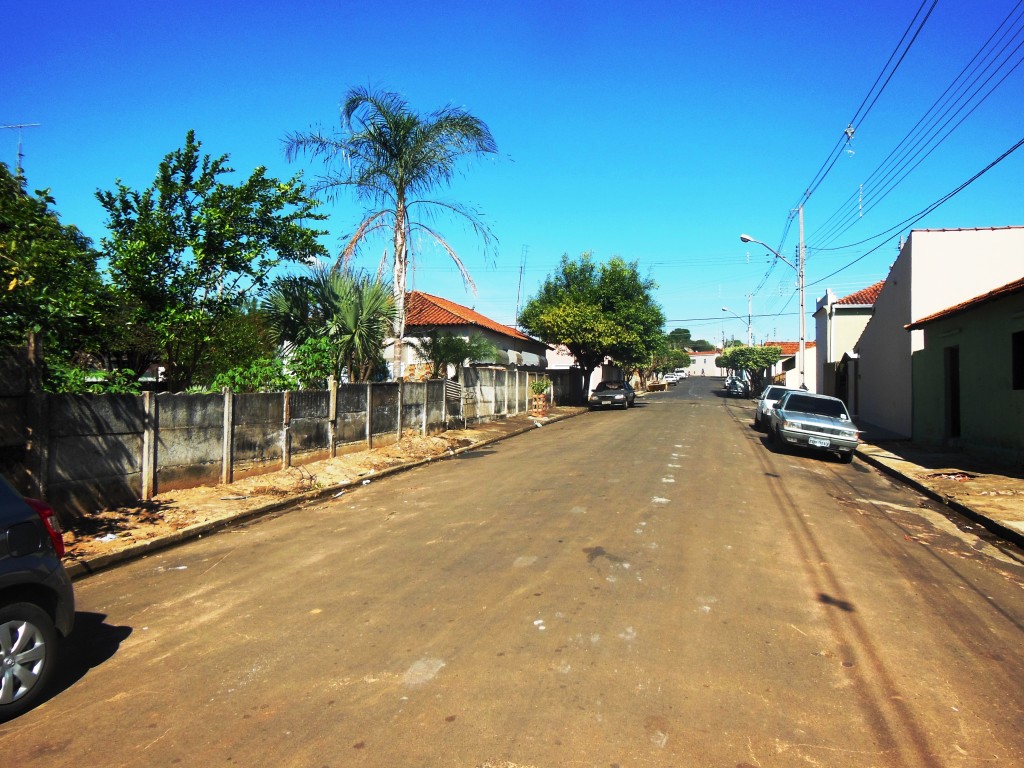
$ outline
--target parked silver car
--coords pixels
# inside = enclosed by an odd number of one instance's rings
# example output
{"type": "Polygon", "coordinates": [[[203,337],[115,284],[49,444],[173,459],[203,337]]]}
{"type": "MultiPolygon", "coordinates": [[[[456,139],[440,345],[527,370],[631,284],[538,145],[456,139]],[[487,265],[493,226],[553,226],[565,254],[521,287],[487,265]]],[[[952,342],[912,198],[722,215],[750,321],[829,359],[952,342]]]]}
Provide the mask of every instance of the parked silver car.
{"type": "Polygon", "coordinates": [[[858,431],[851,419],[844,402],[837,398],[797,390],[784,393],[775,406],[771,414],[769,426],[769,439],[778,447],[795,446],[836,453],[844,463],[852,462],[858,443],[858,431]]]}
{"type": "Polygon", "coordinates": [[[770,385],[762,391],[756,402],[753,423],[754,428],[760,431],[766,430],[770,422],[771,413],[777,401],[787,392],[796,390],[779,385],[770,385]]]}

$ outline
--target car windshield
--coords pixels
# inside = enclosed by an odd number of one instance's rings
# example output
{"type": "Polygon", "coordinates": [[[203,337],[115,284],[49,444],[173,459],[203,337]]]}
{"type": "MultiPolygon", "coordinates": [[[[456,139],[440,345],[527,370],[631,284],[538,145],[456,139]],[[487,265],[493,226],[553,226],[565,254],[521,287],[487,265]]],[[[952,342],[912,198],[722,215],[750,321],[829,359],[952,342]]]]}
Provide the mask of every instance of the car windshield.
{"type": "Polygon", "coordinates": [[[842,401],[801,395],[791,395],[785,402],[783,406],[786,411],[805,413],[849,420],[846,408],[842,401]]]}
{"type": "Polygon", "coordinates": [[[605,381],[598,384],[595,391],[616,390],[624,389],[624,382],[616,381],[605,381]]]}
{"type": "Polygon", "coordinates": [[[770,400],[777,400],[783,396],[789,390],[784,387],[773,386],[768,388],[763,397],[763,399],[770,400]]]}

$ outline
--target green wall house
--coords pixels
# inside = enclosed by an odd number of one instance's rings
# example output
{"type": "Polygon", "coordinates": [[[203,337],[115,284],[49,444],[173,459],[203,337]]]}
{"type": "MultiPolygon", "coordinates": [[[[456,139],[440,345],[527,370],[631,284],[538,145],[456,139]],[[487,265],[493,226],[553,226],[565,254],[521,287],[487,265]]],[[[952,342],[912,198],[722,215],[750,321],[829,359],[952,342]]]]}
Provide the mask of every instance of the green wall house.
{"type": "Polygon", "coordinates": [[[907,330],[924,330],[924,348],[913,353],[913,437],[916,442],[957,447],[977,456],[1019,466],[1024,463],[1024,282],[1023,278],[909,324],[907,330]]]}

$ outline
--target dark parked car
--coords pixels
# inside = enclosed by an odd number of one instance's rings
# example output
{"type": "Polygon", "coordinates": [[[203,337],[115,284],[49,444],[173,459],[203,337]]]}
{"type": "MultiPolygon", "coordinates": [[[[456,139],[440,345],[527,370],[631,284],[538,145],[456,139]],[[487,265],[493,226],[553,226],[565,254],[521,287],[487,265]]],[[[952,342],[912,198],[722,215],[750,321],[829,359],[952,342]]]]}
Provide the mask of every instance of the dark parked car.
{"type": "Polygon", "coordinates": [[[74,600],[71,582],[61,562],[64,546],[58,523],[52,509],[42,502],[24,498],[0,477],[0,721],[8,720],[32,707],[43,693],[58,661],[60,643],[71,631],[74,619],[74,600]]]}
{"type": "Polygon", "coordinates": [[[589,399],[589,406],[591,410],[606,407],[619,407],[625,409],[633,405],[635,400],[635,393],[628,382],[607,380],[599,383],[591,393],[589,399]]]}
{"type": "Polygon", "coordinates": [[[769,425],[769,439],[779,447],[790,445],[837,453],[841,461],[851,463],[859,441],[857,428],[852,421],[843,401],[837,398],[796,390],[784,393],[771,412],[769,425]]]}

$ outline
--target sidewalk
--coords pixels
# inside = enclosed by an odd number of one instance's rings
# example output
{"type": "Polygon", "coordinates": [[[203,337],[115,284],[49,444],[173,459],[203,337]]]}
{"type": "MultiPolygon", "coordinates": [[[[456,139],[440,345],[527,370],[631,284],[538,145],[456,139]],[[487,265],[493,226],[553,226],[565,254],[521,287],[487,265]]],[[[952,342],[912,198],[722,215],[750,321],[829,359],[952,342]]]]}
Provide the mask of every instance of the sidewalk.
{"type": "Polygon", "coordinates": [[[1024,474],[1007,468],[996,468],[979,462],[961,453],[930,451],[901,440],[878,440],[868,443],[862,443],[857,452],[859,458],[913,487],[933,499],[941,502],[1019,547],[1024,548],[1024,474]]]}

